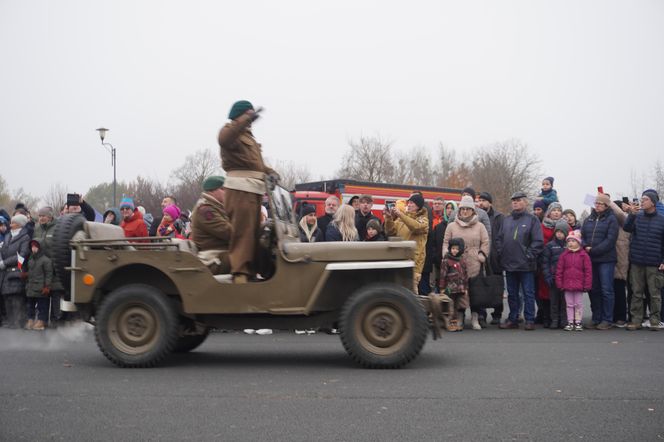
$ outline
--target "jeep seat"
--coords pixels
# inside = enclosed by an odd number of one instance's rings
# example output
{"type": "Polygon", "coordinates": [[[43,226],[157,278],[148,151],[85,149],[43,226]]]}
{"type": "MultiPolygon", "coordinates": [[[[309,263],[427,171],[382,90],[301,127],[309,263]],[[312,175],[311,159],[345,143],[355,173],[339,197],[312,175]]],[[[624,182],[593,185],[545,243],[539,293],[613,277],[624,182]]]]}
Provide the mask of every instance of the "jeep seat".
{"type": "Polygon", "coordinates": [[[85,222],[84,226],[84,230],[88,237],[93,240],[105,240],[124,239],[125,237],[124,230],[120,227],[115,225],[93,222],[85,222]]]}

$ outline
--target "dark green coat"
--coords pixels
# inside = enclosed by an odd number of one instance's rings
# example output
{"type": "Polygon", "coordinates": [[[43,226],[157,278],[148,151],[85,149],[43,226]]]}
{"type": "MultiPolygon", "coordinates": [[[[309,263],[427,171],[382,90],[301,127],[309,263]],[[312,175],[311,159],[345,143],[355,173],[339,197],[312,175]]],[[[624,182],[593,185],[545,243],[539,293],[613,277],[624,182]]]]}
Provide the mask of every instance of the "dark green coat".
{"type": "Polygon", "coordinates": [[[52,288],[53,278],[53,267],[51,259],[41,250],[37,253],[31,255],[28,261],[28,278],[26,288],[26,296],[34,298],[37,297],[46,297],[47,295],[42,294],[42,288],[47,287],[52,288]]]}
{"type": "MultiPolygon", "coordinates": [[[[42,250],[52,261],[54,248],[53,237],[55,229],[56,221],[54,220],[46,224],[37,224],[34,232],[33,239],[37,240],[41,243],[42,250]]],[[[65,290],[55,272],[53,274],[53,280],[51,290],[65,290]]]]}

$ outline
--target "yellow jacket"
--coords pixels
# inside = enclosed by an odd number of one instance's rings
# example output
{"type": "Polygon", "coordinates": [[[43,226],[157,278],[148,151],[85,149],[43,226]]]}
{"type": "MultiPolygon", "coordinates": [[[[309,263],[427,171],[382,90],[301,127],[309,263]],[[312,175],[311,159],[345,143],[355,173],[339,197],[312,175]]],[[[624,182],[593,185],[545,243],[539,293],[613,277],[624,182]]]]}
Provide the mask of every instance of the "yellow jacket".
{"type": "Polygon", "coordinates": [[[385,229],[388,236],[398,236],[405,240],[411,240],[416,242],[415,259],[415,273],[421,273],[426,256],[426,244],[429,227],[429,223],[427,210],[424,207],[416,212],[405,212],[397,211],[398,217],[395,221],[388,215],[385,216],[385,229]]]}

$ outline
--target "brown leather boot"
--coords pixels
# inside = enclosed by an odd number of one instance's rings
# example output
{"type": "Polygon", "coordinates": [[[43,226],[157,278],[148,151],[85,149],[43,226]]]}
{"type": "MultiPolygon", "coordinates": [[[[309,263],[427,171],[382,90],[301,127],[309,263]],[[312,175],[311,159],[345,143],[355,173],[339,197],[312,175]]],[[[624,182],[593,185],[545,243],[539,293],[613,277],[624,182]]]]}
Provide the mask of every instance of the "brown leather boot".
{"type": "Polygon", "coordinates": [[[40,320],[37,320],[34,325],[32,329],[35,330],[45,330],[45,325],[44,321],[40,320]]]}
{"type": "Polygon", "coordinates": [[[26,330],[32,330],[35,323],[36,322],[32,319],[29,319],[26,324],[25,327],[26,330]]]}

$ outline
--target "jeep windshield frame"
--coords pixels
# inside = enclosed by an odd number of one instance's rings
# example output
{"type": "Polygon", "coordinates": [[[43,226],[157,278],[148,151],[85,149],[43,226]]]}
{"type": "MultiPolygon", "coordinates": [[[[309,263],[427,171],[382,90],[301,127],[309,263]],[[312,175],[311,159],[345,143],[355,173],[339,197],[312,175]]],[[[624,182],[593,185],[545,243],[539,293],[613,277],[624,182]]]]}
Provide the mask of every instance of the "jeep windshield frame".
{"type": "Polygon", "coordinates": [[[299,241],[299,231],[295,215],[292,209],[293,205],[290,192],[281,186],[275,185],[268,191],[270,208],[270,214],[274,223],[277,234],[279,239],[284,239],[286,238],[299,241]]]}

